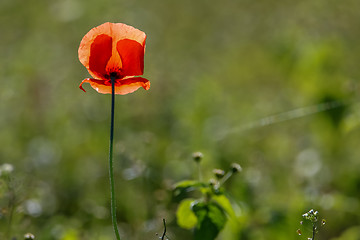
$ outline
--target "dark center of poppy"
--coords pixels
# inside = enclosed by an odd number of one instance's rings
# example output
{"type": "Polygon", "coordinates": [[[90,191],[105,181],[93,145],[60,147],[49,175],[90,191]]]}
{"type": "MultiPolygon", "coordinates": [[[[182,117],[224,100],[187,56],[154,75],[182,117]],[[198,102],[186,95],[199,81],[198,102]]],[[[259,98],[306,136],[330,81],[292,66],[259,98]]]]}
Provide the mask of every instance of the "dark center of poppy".
{"type": "Polygon", "coordinates": [[[112,79],[112,78],[116,80],[117,79],[121,79],[124,77],[121,73],[121,70],[117,68],[113,69],[111,69],[105,76],[106,79],[112,79]]]}
{"type": "Polygon", "coordinates": [[[118,72],[111,72],[109,76],[111,77],[109,78],[116,78],[114,79],[118,78],[119,75],[118,72]]]}
{"type": "Polygon", "coordinates": [[[111,72],[107,75],[105,75],[105,78],[110,80],[113,79],[115,80],[120,79],[122,78],[120,74],[117,72],[111,72]]]}

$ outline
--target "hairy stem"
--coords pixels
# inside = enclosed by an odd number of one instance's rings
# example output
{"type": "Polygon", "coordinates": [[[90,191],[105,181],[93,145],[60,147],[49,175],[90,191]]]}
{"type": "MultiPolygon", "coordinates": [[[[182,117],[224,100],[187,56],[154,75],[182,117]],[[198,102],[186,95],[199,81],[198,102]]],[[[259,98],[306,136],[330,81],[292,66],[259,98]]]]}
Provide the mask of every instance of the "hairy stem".
{"type": "Polygon", "coordinates": [[[110,181],[111,201],[111,211],[112,221],[113,227],[115,234],[117,240],[120,240],[120,236],[117,225],[116,210],[115,188],[114,178],[113,167],[113,145],[114,125],[114,115],[115,95],[115,77],[111,77],[112,90],[111,97],[111,114],[110,133],[110,137],[109,158],[109,177],[110,181]]]}

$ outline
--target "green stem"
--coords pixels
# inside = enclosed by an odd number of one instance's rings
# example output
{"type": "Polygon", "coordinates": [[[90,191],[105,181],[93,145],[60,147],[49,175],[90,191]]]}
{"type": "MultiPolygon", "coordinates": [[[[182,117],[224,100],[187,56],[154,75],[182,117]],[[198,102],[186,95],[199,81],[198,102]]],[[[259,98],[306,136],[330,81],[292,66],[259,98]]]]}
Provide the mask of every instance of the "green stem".
{"type": "Polygon", "coordinates": [[[117,225],[116,210],[115,188],[114,178],[113,167],[113,147],[114,119],[114,115],[115,95],[115,78],[111,77],[112,90],[111,97],[111,116],[110,133],[110,137],[109,158],[109,177],[110,181],[111,199],[111,212],[113,228],[116,236],[116,240],[120,240],[120,236],[117,225]]]}
{"type": "Polygon", "coordinates": [[[200,183],[202,181],[202,177],[201,168],[200,162],[197,162],[198,174],[198,179],[200,183]]]}
{"type": "Polygon", "coordinates": [[[232,171],[228,171],[230,172],[227,172],[223,178],[219,181],[219,186],[221,186],[232,176],[233,172],[232,171]]]}
{"type": "Polygon", "coordinates": [[[15,207],[16,201],[15,191],[12,185],[11,178],[8,176],[6,177],[7,179],[9,195],[8,208],[10,209],[9,214],[9,218],[6,235],[9,240],[11,235],[12,229],[12,224],[15,207]]]}
{"type": "Polygon", "coordinates": [[[313,229],[312,240],[315,240],[316,229],[316,225],[317,224],[313,223],[313,229]]]}

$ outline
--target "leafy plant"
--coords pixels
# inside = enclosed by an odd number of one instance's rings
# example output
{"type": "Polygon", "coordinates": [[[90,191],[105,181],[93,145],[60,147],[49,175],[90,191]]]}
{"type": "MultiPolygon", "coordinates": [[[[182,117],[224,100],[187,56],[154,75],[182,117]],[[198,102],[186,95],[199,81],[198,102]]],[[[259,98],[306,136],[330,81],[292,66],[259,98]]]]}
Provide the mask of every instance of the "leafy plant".
{"type": "Polygon", "coordinates": [[[200,162],[203,157],[201,153],[196,153],[192,156],[199,166],[199,180],[185,180],[175,184],[173,192],[175,197],[181,199],[176,212],[177,222],[179,226],[185,229],[193,230],[194,240],[212,240],[216,238],[225,225],[229,217],[234,217],[235,215],[231,202],[227,196],[223,185],[232,175],[241,171],[242,170],[239,164],[233,163],[227,172],[221,169],[213,169],[214,177],[207,182],[201,180],[200,162]],[[188,197],[190,192],[195,193],[192,195],[201,194],[196,197],[188,197]]]}

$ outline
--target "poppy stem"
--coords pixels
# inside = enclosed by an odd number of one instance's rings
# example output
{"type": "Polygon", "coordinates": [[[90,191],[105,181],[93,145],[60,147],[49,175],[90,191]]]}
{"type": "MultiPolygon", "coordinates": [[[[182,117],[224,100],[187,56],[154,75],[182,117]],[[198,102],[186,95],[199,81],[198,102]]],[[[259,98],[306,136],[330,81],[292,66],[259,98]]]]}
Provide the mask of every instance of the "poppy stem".
{"type": "Polygon", "coordinates": [[[109,158],[109,177],[110,181],[111,199],[111,212],[113,228],[116,236],[116,240],[120,240],[120,236],[117,225],[116,210],[115,188],[114,178],[113,167],[113,145],[114,125],[114,115],[115,95],[115,77],[111,77],[112,90],[111,97],[111,114],[110,133],[110,137],[109,158]]]}

